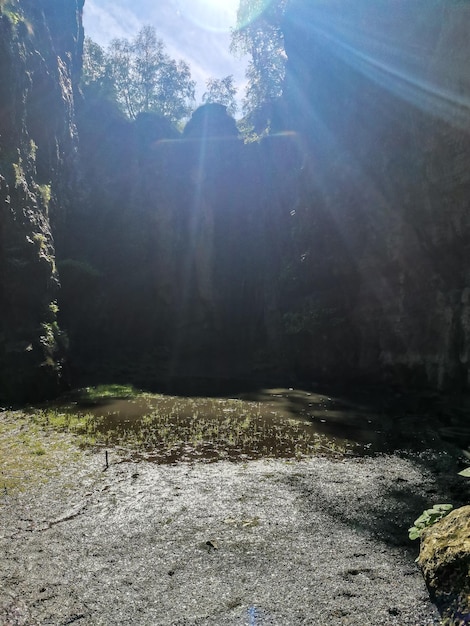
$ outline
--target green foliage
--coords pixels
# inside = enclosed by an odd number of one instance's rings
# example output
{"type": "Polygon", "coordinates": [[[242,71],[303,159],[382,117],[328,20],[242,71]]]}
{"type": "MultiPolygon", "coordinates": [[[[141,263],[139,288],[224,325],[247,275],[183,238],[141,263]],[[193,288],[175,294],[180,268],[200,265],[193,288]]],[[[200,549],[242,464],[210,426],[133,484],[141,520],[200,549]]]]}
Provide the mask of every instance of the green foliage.
{"type": "Polygon", "coordinates": [[[17,26],[21,22],[25,20],[21,12],[19,5],[18,0],[0,0],[0,15],[5,15],[13,26],[17,26]]]}
{"type": "Polygon", "coordinates": [[[46,314],[47,316],[47,321],[41,323],[41,333],[39,341],[43,348],[44,356],[43,366],[51,367],[55,370],[61,370],[61,362],[58,356],[62,351],[68,349],[68,337],[66,333],[62,331],[55,319],[59,309],[55,300],[48,305],[46,314]]]}
{"type": "Polygon", "coordinates": [[[107,385],[99,385],[95,387],[87,387],[81,390],[80,396],[82,400],[95,400],[105,398],[111,398],[128,399],[136,397],[142,394],[142,392],[131,385],[109,384],[107,385]]]}
{"type": "Polygon", "coordinates": [[[55,347],[55,336],[57,329],[57,323],[55,322],[41,324],[42,329],[44,334],[40,337],[40,342],[44,345],[51,349],[55,347]]]}
{"type": "Polygon", "coordinates": [[[50,264],[52,270],[55,271],[56,267],[55,262],[55,254],[50,242],[44,233],[35,233],[31,239],[28,235],[27,240],[34,245],[37,252],[38,257],[46,261],[50,264]]]}
{"type": "Polygon", "coordinates": [[[133,40],[123,39],[114,39],[106,51],[87,37],[85,41],[82,80],[83,91],[102,97],[106,97],[116,100],[128,117],[135,119],[139,113],[154,112],[170,119],[175,123],[189,116],[195,96],[195,83],[191,78],[190,67],[184,60],[176,61],[166,53],[164,41],[157,38],[154,28],[148,25],[142,28],[133,40]]]}
{"type": "Polygon", "coordinates": [[[110,62],[104,49],[90,38],[86,37],[84,41],[83,58],[81,82],[81,86],[86,96],[98,97],[112,100],[116,99],[115,87],[111,72],[110,62]]]}
{"type": "Polygon", "coordinates": [[[453,508],[453,504],[436,504],[431,508],[424,511],[415,521],[413,526],[409,530],[409,538],[412,540],[419,538],[424,530],[437,522],[450,513],[453,508]]]}
{"type": "Polygon", "coordinates": [[[28,411],[29,422],[43,429],[73,434],[81,446],[118,446],[129,453],[133,452],[141,458],[147,455],[154,460],[201,459],[275,457],[299,458],[313,454],[326,453],[334,455],[347,453],[347,446],[330,440],[326,436],[303,428],[297,419],[290,420],[284,428],[273,416],[272,406],[259,402],[227,398],[183,397],[144,393],[129,385],[113,385],[84,388],[66,395],[59,406],[56,401],[52,407],[32,409],[28,411]]]}
{"type": "Polygon", "coordinates": [[[57,474],[58,469],[68,460],[74,460],[79,454],[75,446],[76,437],[68,436],[63,432],[56,432],[51,428],[43,428],[39,421],[32,419],[22,411],[7,411],[2,413],[2,418],[0,422],[0,457],[2,461],[2,467],[0,488],[9,492],[25,490],[36,484],[45,482],[57,474]]]}
{"type": "Polygon", "coordinates": [[[15,186],[16,188],[21,187],[24,183],[25,185],[25,178],[21,156],[18,161],[18,163],[12,163],[13,170],[14,172],[15,182],[15,186]]]}
{"type": "Polygon", "coordinates": [[[30,145],[29,156],[32,161],[35,162],[36,158],[37,150],[37,146],[34,140],[32,138],[30,141],[30,145]]]}
{"type": "Polygon", "coordinates": [[[248,82],[243,103],[243,111],[246,117],[245,124],[249,130],[249,134],[262,134],[270,125],[270,109],[268,105],[281,95],[285,73],[286,58],[281,23],[287,4],[287,0],[274,0],[270,2],[263,0],[240,0],[237,18],[237,27],[232,34],[231,50],[235,53],[246,54],[251,57],[246,73],[248,82]]]}
{"type": "MultiPolygon", "coordinates": [[[[413,526],[409,530],[409,538],[412,540],[416,539],[420,537],[424,529],[432,525],[450,513],[453,508],[453,504],[438,504],[429,509],[425,510],[420,517],[416,519],[413,526]]],[[[460,475],[467,478],[470,478],[470,467],[468,467],[458,473],[460,475]]]]}
{"type": "Polygon", "coordinates": [[[220,79],[209,78],[206,82],[207,91],[203,94],[202,99],[204,104],[213,103],[221,104],[227,107],[227,111],[233,116],[237,110],[237,104],[235,99],[237,91],[233,83],[233,74],[220,79]]]}
{"type": "Polygon", "coordinates": [[[52,196],[52,192],[51,185],[49,184],[45,184],[41,185],[38,185],[39,192],[43,203],[47,210],[49,208],[49,204],[52,196]]]}
{"type": "Polygon", "coordinates": [[[47,240],[46,236],[42,233],[35,233],[32,237],[32,241],[36,244],[38,251],[40,255],[45,255],[47,252],[47,240]]]}

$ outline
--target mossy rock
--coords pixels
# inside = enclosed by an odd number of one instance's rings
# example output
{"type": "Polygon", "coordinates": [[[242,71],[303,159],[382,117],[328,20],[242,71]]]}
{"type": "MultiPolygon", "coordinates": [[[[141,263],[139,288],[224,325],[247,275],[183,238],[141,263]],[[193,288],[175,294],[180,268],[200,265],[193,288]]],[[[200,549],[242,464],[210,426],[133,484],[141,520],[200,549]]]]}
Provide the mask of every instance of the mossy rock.
{"type": "Polygon", "coordinates": [[[444,618],[444,623],[453,624],[470,623],[470,506],[465,506],[453,511],[443,519],[424,531],[421,536],[421,545],[418,561],[432,599],[436,603],[444,618]]]}

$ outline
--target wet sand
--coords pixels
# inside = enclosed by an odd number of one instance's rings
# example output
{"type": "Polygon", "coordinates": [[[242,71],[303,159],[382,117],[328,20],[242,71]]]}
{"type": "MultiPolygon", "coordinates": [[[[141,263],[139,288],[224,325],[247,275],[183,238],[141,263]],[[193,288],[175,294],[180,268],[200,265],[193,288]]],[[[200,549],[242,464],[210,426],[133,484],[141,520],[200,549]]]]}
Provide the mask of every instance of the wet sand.
{"type": "Polygon", "coordinates": [[[110,466],[104,471],[104,454],[82,453],[43,484],[32,484],[23,492],[4,493],[1,500],[0,563],[0,624],[21,626],[78,624],[82,626],[183,626],[320,625],[324,624],[422,626],[440,623],[414,560],[419,546],[408,541],[407,529],[426,505],[449,500],[452,461],[445,453],[424,452],[337,460],[319,457],[299,461],[271,460],[164,465],[145,462],[122,461],[117,452],[110,453],[110,466]]]}

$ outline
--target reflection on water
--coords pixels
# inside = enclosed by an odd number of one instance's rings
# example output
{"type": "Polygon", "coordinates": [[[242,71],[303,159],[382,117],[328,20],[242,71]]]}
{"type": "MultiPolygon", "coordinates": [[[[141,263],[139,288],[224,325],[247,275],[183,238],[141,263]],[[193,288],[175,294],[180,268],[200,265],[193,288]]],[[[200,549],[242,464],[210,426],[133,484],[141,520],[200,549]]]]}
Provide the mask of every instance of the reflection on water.
{"type": "Polygon", "coordinates": [[[432,447],[439,444],[441,435],[457,435],[462,446],[470,444],[470,429],[454,424],[446,418],[445,427],[436,412],[424,411],[422,403],[418,406],[398,394],[386,396],[356,393],[328,395],[304,390],[278,388],[253,391],[230,398],[212,397],[194,397],[144,394],[132,399],[103,398],[86,402],[78,401],[69,406],[70,410],[86,413],[92,421],[98,442],[107,445],[115,445],[134,450],[131,455],[162,463],[196,460],[211,461],[220,459],[245,460],[260,458],[297,458],[314,454],[344,455],[390,451],[395,449],[432,447]]]}

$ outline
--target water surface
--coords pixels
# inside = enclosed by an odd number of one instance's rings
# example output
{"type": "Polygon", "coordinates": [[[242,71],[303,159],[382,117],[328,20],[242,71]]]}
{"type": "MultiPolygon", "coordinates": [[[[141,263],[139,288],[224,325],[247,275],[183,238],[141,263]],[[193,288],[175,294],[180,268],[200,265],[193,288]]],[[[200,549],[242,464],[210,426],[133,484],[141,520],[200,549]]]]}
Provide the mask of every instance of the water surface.
{"type": "Polygon", "coordinates": [[[242,461],[259,458],[297,458],[318,454],[342,456],[378,452],[389,452],[397,449],[434,447],[442,444],[442,436],[452,439],[457,434],[463,448],[470,443],[470,429],[454,425],[447,419],[445,425],[440,422],[438,413],[427,410],[399,394],[385,395],[358,392],[324,394],[313,391],[289,388],[265,388],[228,397],[183,396],[163,394],[142,394],[136,397],[123,398],[109,397],[87,399],[81,398],[68,404],[67,410],[86,414],[100,443],[107,446],[119,446],[133,456],[161,463],[196,460],[207,461],[225,459],[242,461]],[[467,436],[467,444],[462,444],[463,435],[467,436]]]}

